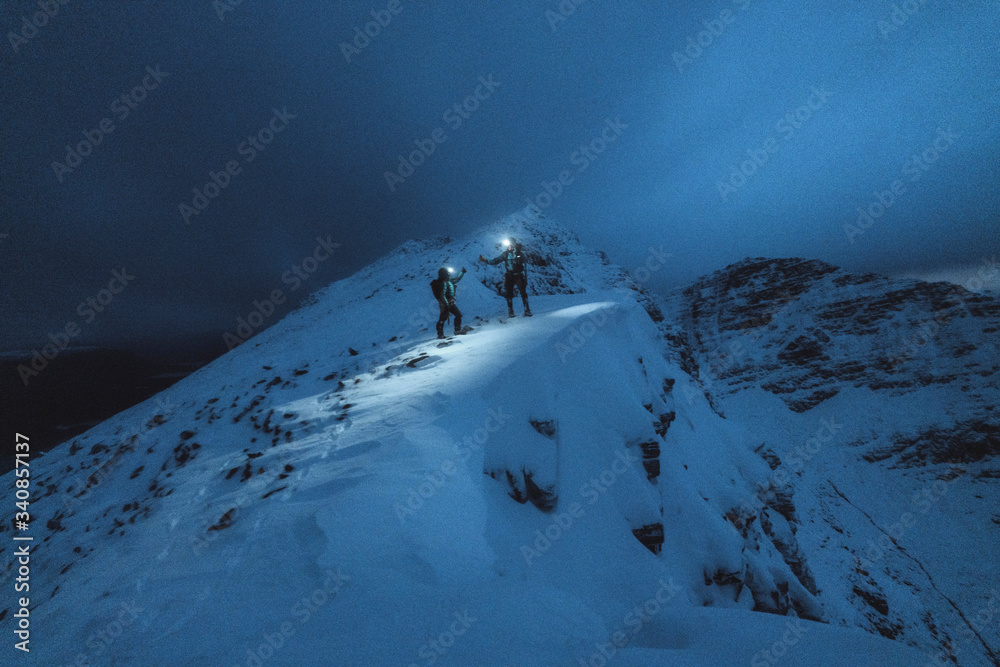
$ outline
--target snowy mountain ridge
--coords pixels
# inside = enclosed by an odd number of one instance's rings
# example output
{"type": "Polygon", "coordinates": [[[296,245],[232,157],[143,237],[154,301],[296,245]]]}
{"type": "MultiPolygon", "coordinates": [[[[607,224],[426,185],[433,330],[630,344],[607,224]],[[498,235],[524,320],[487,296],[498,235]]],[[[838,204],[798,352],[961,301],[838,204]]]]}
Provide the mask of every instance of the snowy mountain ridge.
{"type": "Polygon", "coordinates": [[[699,366],[699,378],[728,417],[743,423],[774,471],[770,485],[782,489],[796,513],[798,542],[821,591],[829,619],[924,647],[934,664],[997,664],[1000,641],[1000,570],[995,559],[978,556],[995,552],[999,539],[1000,422],[997,415],[1000,356],[994,333],[1000,329],[1000,301],[993,295],[972,293],[957,285],[853,274],[816,260],[750,258],[705,277],[667,297],[663,311],[684,330],[699,366]]]}
{"type": "MultiPolygon", "coordinates": [[[[607,664],[777,664],[785,655],[814,664],[915,664],[958,634],[954,611],[930,608],[930,621],[905,617],[895,643],[852,601],[865,596],[890,610],[922,593],[891,582],[894,572],[856,572],[852,558],[869,534],[821,485],[778,483],[786,446],[803,443],[808,458],[785,480],[852,459],[845,436],[862,430],[841,417],[851,388],[798,414],[769,392],[751,387],[716,397],[703,350],[625,273],[543,216],[508,216],[462,239],[408,242],[379,262],[313,295],[303,307],[169,389],[33,461],[31,619],[36,632],[31,658],[39,664],[607,664]],[[494,256],[508,234],[525,243],[535,317],[508,319],[496,290],[501,270],[474,263],[477,255],[494,256]],[[437,311],[427,283],[447,261],[470,269],[458,287],[458,303],[475,332],[445,342],[432,338],[437,311]],[[808,488],[819,492],[815,503],[799,495],[808,488]]],[[[858,475],[877,463],[864,462],[835,479],[836,487],[860,506],[858,475]]],[[[971,465],[945,496],[954,498],[975,471],[971,465]]],[[[7,573],[14,572],[10,546],[0,547],[7,573]]],[[[889,569],[902,554],[869,559],[889,569]]]]}

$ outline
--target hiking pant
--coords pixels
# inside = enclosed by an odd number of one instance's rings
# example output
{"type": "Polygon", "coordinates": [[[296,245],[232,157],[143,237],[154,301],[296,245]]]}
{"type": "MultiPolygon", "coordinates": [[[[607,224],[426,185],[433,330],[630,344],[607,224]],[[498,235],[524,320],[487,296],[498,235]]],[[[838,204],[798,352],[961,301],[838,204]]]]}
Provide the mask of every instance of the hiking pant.
{"type": "Polygon", "coordinates": [[[457,334],[461,329],[462,314],[455,304],[453,300],[447,302],[443,301],[439,301],[439,306],[440,312],[439,319],[436,326],[438,336],[443,335],[443,328],[445,323],[448,319],[450,314],[455,316],[454,325],[454,330],[457,334]]]}
{"type": "Polygon", "coordinates": [[[506,272],[504,280],[505,295],[509,311],[513,311],[512,301],[514,296],[514,290],[515,286],[519,289],[522,301],[525,311],[530,310],[528,303],[526,274],[522,272],[506,272]]]}

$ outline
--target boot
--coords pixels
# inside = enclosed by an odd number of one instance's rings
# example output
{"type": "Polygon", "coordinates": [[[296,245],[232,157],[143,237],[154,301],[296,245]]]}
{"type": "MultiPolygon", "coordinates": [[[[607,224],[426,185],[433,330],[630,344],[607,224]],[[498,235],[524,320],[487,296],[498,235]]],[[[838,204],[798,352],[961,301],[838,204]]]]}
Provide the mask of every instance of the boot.
{"type": "Polygon", "coordinates": [[[514,318],[515,316],[511,300],[507,300],[508,310],[508,318],[514,318]]]}
{"type": "Polygon", "coordinates": [[[445,337],[443,333],[444,322],[438,322],[436,326],[437,336],[438,339],[444,339],[445,337]]]}

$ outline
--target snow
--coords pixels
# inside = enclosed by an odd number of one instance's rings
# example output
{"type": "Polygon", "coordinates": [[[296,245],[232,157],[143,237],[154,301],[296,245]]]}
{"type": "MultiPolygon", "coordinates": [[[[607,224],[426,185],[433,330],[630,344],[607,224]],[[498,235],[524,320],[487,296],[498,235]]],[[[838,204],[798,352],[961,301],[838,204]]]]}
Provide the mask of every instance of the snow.
{"type": "MultiPolygon", "coordinates": [[[[622,664],[632,665],[917,664],[926,657],[911,647],[850,628],[749,611],[754,602],[747,585],[705,584],[714,573],[755,572],[760,589],[789,583],[820,616],[824,606],[801,587],[768,537],[755,533],[760,552],[747,553],[747,541],[724,516],[772,472],[752,447],[779,439],[780,422],[750,436],[711,408],[698,382],[668,360],[662,334],[618,271],[547,220],[507,218],[465,240],[408,243],[390,257],[314,295],[307,306],[160,394],[33,461],[32,652],[32,664],[289,664],[622,664]],[[497,270],[472,264],[478,254],[492,256],[504,232],[547,254],[548,268],[532,278],[559,276],[547,293],[532,296],[533,318],[501,319],[506,304],[487,287],[497,270]],[[432,333],[436,312],[427,283],[444,260],[471,268],[458,290],[458,304],[475,330],[440,348],[432,333]],[[677,413],[660,444],[660,476],[648,480],[638,443],[657,439],[658,414],[677,413]],[[511,497],[526,490],[525,470],[536,485],[557,495],[551,512],[511,497]],[[632,529],[663,522],[664,548],[656,555],[636,539],[632,529]],[[80,499],[74,497],[98,469],[101,477],[80,499]],[[57,515],[62,529],[45,528],[57,515]]],[[[11,665],[15,654],[8,640],[2,660],[11,665]]],[[[856,492],[863,479],[843,485],[856,492]]]]}
{"type": "MultiPolygon", "coordinates": [[[[996,340],[983,334],[996,330],[997,302],[945,286],[927,286],[912,280],[852,276],[822,265],[811,276],[808,270],[796,274],[798,298],[770,311],[766,325],[720,331],[717,323],[741,312],[746,303],[736,291],[711,303],[697,302],[701,326],[685,322],[689,335],[705,344],[697,356],[704,384],[729,422],[738,425],[749,442],[777,466],[765,483],[780,490],[784,511],[768,516],[775,545],[805,566],[820,600],[828,623],[862,628],[919,648],[925,664],[996,664],[1000,632],[1000,571],[991,555],[999,542],[997,470],[982,435],[996,431],[996,340]],[[781,362],[779,353],[806,331],[821,340],[826,363],[814,369],[781,362]],[[799,414],[781,407],[793,392],[818,386],[832,391],[830,396],[799,414]],[[880,359],[901,359],[899,373],[881,376],[880,359]],[[861,369],[856,378],[838,379],[835,369],[840,363],[861,369]],[[824,323],[823,336],[816,332],[816,323],[824,323]]],[[[750,295],[759,295],[767,281],[760,278],[777,266],[799,265],[801,260],[749,260],[698,282],[724,284],[729,276],[756,272],[750,295]]],[[[683,320],[693,305],[671,294],[663,309],[669,319],[683,320]]],[[[704,297],[711,297],[716,288],[702,287],[704,297]]]]}
{"type": "MultiPolygon", "coordinates": [[[[812,518],[801,524],[795,537],[806,554],[831,620],[862,627],[871,622],[871,610],[859,609],[846,602],[855,587],[884,595],[889,614],[875,619],[933,647],[939,638],[925,627],[931,617],[955,644],[959,664],[981,664],[971,656],[984,650],[951,604],[956,603],[970,620],[979,613],[980,633],[994,646],[1000,637],[994,624],[981,622],[993,618],[1000,596],[1000,567],[995,559],[976,556],[996,542],[996,534],[982,520],[1000,501],[999,491],[976,477],[990,466],[985,463],[962,465],[944,464],[927,468],[897,469],[885,462],[858,465],[858,458],[866,448],[857,443],[878,443],[910,420],[915,398],[884,397],[865,390],[846,389],[802,416],[761,408],[761,403],[773,403],[776,397],[747,390],[724,401],[729,418],[741,420],[753,414],[754,431],[782,458],[799,516],[812,518]],[[863,399],[864,413],[856,408],[863,399]]],[[[946,425],[948,419],[938,388],[923,389],[923,417],[946,425]]],[[[942,652],[926,648],[922,665],[942,652]]]]}

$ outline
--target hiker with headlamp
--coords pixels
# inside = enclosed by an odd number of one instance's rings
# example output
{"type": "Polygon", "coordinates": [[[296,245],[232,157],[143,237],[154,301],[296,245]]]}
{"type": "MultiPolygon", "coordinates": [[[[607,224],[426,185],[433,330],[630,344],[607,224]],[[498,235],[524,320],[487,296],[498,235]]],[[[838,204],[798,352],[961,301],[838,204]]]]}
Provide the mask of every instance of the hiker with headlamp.
{"type": "Polygon", "coordinates": [[[458,275],[452,276],[452,269],[443,267],[439,269],[437,279],[431,282],[432,292],[439,305],[440,310],[439,319],[436,326],[437,336],[440,340],[445,338],[443,328],[450,315],[454,315],[454,335],[463,335],[467,332],[462,327],[462,314],[456,305],[455,299],[458,283],[466,272],[464,266],[458,275]]]}
{"type": "Polygon", "coordinates": [[[524,309],[524,315],[528,317],[532,316],[528,301],[526,273],[526,263],[522,245],[513,238],[504,240],[505,249],[496,259],[488,260],[480,254],[479,261],[492,265],[503,262],[505,267],[504,284],[505,295],[508,307],[508,317],[515,317],[513,306],[514,287],[517,287],[520,293],[524,309]]]}

